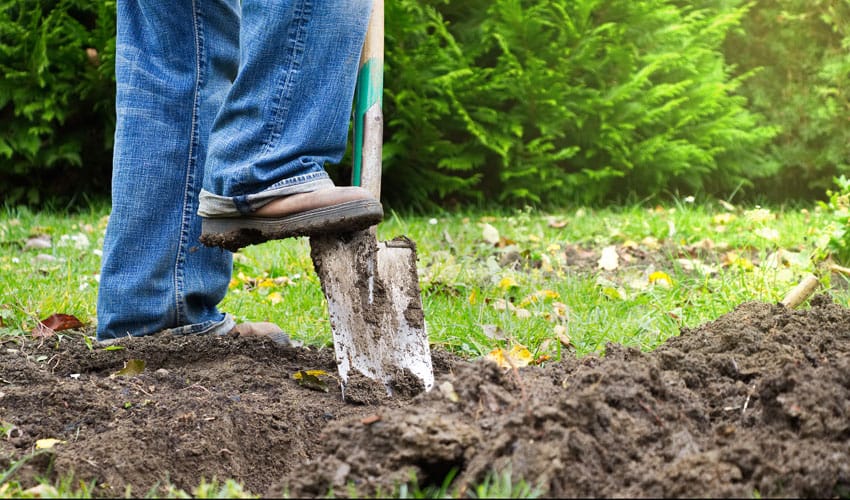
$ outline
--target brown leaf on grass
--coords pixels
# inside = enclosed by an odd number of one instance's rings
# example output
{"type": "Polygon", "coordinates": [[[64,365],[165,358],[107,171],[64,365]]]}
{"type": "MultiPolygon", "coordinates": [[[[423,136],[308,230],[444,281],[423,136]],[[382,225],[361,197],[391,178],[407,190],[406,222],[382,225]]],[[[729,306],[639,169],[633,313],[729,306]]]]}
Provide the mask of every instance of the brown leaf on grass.
{"type": "Polygon", "coordinates": [[[40,321],[38,325],[31,332],[33,337],[44,338],[54,335],[56,332],[74,328],[79,328],[85,325],[79,319],[72,315],[56,313],[40,321]]]}
{"type": "Polygon", "coordinates": [[[500,236],[496,245],[499,248],[504,248],[515,245],[516,241],[512,239],[504,237],[505,236],[500,236]]]}

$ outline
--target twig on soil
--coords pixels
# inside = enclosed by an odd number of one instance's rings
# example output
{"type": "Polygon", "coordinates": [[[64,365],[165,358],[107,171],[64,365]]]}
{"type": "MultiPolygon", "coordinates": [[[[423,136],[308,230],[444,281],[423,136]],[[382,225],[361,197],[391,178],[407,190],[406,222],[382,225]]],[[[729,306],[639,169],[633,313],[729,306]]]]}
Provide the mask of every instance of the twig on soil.
{"type": "Polygon", "coordinates": [[[816,291],[820,283],[815,275],[809,274],[782,299],[781,304],[787,308],[792,309],[800,305],[804,302],[816,291]]]}
{"type": "Polygon", "coordinates": [[[55,359],[55,364],[51,368],[51,374],[54,374],[60,363],[59,355],[57,354],[52,357],[46,361],[46,365],[49,367],[54,361],[55,359]]]}
{"type": "Polygon", "coordinates": [[[201,389],[211,395],[211,391],[198,383],[195,383],[182,389],[180,390],[183,391],[195,388],[200,389],[201,389]]]}
{"type": "Polygon", "coordinates": [[[132,385],[138,390],[148,396],[153,397],[153,394],[145,390],[138,382],[134,381],[131,381],[132,385]]]}

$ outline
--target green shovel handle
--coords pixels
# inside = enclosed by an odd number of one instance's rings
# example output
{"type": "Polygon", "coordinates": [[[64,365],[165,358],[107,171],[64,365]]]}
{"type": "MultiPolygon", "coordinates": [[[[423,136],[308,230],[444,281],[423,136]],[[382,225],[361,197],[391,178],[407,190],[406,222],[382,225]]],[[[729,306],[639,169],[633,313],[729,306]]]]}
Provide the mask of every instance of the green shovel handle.
{"type": "Polygon", "coordinates": [[[365,118],[370,109],[375,106],[382,107],[383,82],[383,60],[376,58],[371,58],[362,65],[359,71],[356,86],[354,104],[354,131],[352,185],[362,186],[362,171],[364,163],[363,153],[364,131],[366,127],[365,118]]]}
{"type": "Polygon", "coordinates": [[[383,133],[382,96],[383,91],[384,47],[384,0],[373,0],[372,10],[361,55],[360,68],[356,84],[354,106],[354,129],[353,152],[352,185],[361,186],[369,190],[376,198],[380,200],[382,141],[383,133]]]}

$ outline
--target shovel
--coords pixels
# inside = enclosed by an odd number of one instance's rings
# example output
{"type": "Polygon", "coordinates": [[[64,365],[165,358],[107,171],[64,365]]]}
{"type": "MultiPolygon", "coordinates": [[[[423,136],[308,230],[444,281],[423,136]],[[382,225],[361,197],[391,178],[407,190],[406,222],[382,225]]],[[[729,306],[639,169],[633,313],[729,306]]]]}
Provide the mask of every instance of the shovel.
{"type": "MultiPolygon", "coordinates": [[[[368,229],[351,233],[314,236],[310,238],[311,256],[328,304],[336,357],[344,398],[346,387],[353,377],[361,376],[384,385],[389,395],[403,386],[419,383],[426,390],[433,388],[434,378],[417,274],[415,244],[404,236],[378,243],[374,226],[368,229]]],[[[352,184],[367,188],[376,199],[380,198],[381,165],[383,116],[381,107],[383,83],[383,0],[375,0],[361,59],[355,97],[352,184]]]]}

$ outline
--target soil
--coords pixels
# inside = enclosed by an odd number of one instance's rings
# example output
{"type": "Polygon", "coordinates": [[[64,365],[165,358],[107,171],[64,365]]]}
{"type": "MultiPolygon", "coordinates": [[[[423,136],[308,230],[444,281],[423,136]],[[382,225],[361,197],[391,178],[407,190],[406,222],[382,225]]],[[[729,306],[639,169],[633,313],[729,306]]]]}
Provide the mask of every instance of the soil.
{"type": "Polygon", "coordinates": [[[198,337],[152,337],[127,341],[121,350],[88,349],[78,336],[6,342],[0,351],[0,420],[8,431],[0,438],[1,468],[32,453],[37,439],[54,438],[65,441],[27,461],[13,476],[25,484],[41,474],[98,481],[97,495],[123,495],[128,484],[138,495],[166,481],[189,491],[203,478],[235,478],[256,494],[305,496],[385,494],[415,474],[420,486],[439,485],[454,470],[453,492],[467,495],[495,469],[538,488],[544,496],[788,496],[825,497],[850,495],[850,311],[818,295],[809,310],[789,310],[774,304],[748,303],[708,324],[686,330],[649,354],[611,344],[605,354],[505,371],[483,360],[464,360],[439,351],[434,352],[436,387],[428,393],[398,392],[391,400],[378,391],[356,403],[343,402],[338,384],[327,375],[327,392],[320,385],[300,383],[292,375],[303,370],[322,370],[335,375],[334,351],[279,346],[264,338],[198,337]],[[144,371],[137,375],[113,376],[131,358],[145,361],[144,371]]]}

